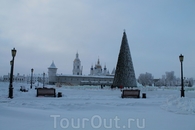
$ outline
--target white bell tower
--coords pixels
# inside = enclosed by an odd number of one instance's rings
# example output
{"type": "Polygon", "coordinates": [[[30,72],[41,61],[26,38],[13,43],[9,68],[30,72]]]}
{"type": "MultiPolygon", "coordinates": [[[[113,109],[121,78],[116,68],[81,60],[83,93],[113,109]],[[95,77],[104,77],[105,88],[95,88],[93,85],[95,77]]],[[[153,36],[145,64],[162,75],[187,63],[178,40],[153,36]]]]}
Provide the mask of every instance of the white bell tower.
{"type": "Polygon", "coordinates": [[[73,75],[82,75],[82,69],[83,69],[81,65],[81,60],[80,62],[78,51],[76,54],[76,57],[74,61],[73,62],[73,75]]]}

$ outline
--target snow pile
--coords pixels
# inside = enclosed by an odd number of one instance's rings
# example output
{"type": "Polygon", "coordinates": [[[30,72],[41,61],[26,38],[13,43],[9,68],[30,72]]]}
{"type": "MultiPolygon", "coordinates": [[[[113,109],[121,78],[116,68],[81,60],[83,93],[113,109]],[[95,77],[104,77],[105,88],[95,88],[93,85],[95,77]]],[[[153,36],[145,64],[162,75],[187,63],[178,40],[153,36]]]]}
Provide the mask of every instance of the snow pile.
{"type": "Polygon", "coordinates": [[[195,100],[191,98],[185,97],[180,98],[182,97],[173,96],[173,95],[169,97],[166,101],[161,107],[166,110],[172,112],[180,114],[195,114],[195,100]]]}

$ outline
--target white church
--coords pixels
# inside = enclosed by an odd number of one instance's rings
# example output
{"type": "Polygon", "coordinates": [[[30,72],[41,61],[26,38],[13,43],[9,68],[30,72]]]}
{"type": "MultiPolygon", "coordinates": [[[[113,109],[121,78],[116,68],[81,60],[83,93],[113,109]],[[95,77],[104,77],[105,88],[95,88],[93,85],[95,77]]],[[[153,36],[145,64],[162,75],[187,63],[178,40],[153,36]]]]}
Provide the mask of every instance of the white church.
{"type": "Polygon", "coordinates": [[[102,68],[102,67],[100,63],[99,58],[98,59],[97,64],[95,64],[94,68],[93,65],[91,66],[90,73],[89,75],[93,75],[100,76],[105,75],[103,76],[109,75],[109,71],[107,69],[105,64],[103,71],[102,68]]]}
{"type": "MultiPolygon", "coordinates": [[[[107,70],[106,65],[104,67],[102,71],[102,66],[101,66],[99,58],[98,57],[97,65],[96,63],[94,67],[93,68],[93,64],[90,69],[90,74],[88,75],[100,76],[104,76],[109,75],[109,71],[107,70]]],[[[80,62],[78,51],[76,54],[76,57],[74,61],[73,62],[73,75],[82,75],[83,66],[82,68],[81,64],[81,60],[80,62]]]]}
{"type": "Polygon", "coordinates": [[[90,69],[90,73],[88,76],[82,75],[83,67],[82,65],[81,67],[81,60],[79,59],[79,55],[77,51],[76,56],[76,57],[73,62],[73,66],[72,75],[67,75],[57,74],[57,68],[54,63],[54,60],[48,69],[49,84],[54,84],[59,83],[57,84],[72,85],[111,85],[113,81],[115,70],[114,68],[111,74],[110,74],[105,65],[103,69],[102,68],[99,58],[98,59],[98,60],[94,67],[93,68],[93,64],[90,69]]]}

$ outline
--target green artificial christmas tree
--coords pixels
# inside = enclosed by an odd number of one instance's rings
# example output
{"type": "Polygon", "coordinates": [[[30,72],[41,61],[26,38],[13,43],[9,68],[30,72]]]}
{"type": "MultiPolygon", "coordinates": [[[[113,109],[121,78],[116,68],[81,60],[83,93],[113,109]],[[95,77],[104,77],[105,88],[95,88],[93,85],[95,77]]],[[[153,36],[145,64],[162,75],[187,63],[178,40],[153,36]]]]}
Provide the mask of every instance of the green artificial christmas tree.
{"type": "Polygon", "coordinates": [[[127,37],[125,31],[123,34],[120,50],[118,57],[118,58],[115,74],[112,87],[137,87],[137,85],[134,69],[132,60],[129,47],[127,37]]]}

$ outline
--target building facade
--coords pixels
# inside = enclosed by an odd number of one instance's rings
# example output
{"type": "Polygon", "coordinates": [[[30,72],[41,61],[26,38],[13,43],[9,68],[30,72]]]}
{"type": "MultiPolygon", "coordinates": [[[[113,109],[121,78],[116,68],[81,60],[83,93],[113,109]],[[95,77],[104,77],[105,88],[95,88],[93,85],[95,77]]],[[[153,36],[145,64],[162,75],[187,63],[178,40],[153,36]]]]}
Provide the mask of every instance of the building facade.
{"type": "MultiPolygon", "coordinates": [[[[13,82],[26,82],[27,78],[25,75],[21,75],[18,73],[17,75],[13,75],[13,82]]],[[[2,81],[7,82],[11,81],[10,80],[10,73],[7,74],[9,75],[4,75],[2,81]]]]}
{"type": "Polygon", "coordinates": [[[114,77],[112,76],[91,76],[87,75],[89,76],[79,75],[56,75],[56,83],[62,84],[65,85],[73,86],[74,84],[74,86],[77,85],[106,85],[111,86],[114,77]]]}
{"type": "Polygon", "coordinates": [[[108,72],[106,67],[105,65],[103,71],[98,58],[98,60],[97,63],[93,69],[93,66],[90,70],[90,74],[88,76],[82,75],[82,71],[81,60],[80,62],[78,51],[76,54],[76,57],[73,62],[73,74],[71,75],[67,75],[57,74],[57,68],[53,61],[49,68],[48,69],[48,74],[49,84],[56,84],[72,85],[111,85],[113,81],[114,75],[109,75],[109,70],[108,72]]]}
{"type": "MultiPolygon", "coordinates": [[[[37,82],[41,83],[45,82],[43,83],[47,84],[49,83],[48,75],[46,73],[45,75],[41,74],[33,74],[32,78],[32,82],[33,84],[37,82]]],[[[26,83],[30,84],[31,82],[31,75],[26,75],[28,76],[22,75],[21,75],[18,73],[17,75],[13,75],[13,82],[17,82],[26,83]]],[[[9,82],[10,80],[10,75],[8,72],[8,75],[4,75],[2,79],[3,82],[9,82]]]]}

